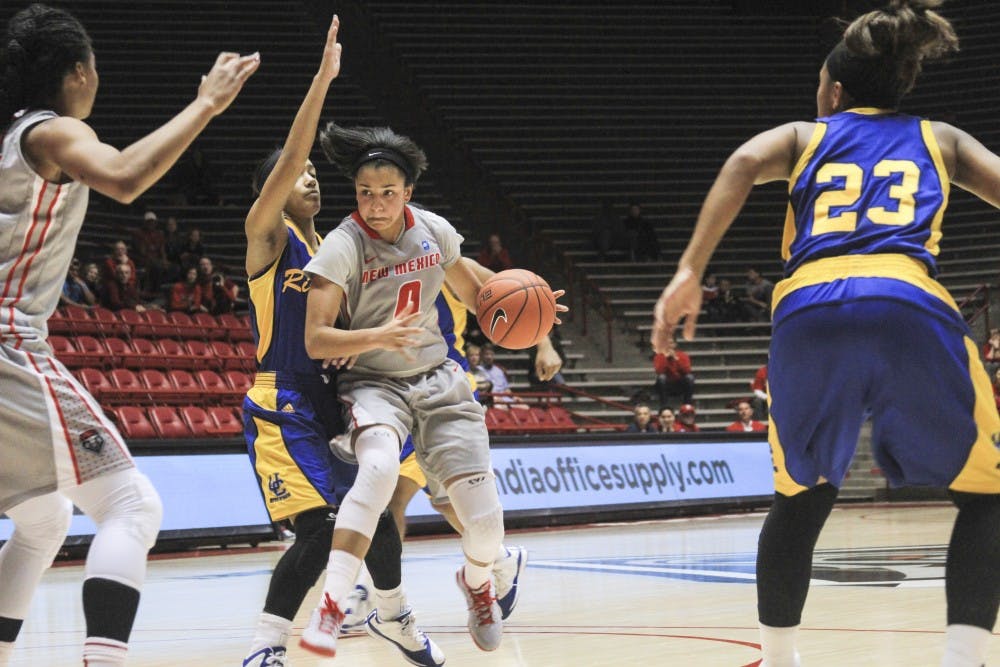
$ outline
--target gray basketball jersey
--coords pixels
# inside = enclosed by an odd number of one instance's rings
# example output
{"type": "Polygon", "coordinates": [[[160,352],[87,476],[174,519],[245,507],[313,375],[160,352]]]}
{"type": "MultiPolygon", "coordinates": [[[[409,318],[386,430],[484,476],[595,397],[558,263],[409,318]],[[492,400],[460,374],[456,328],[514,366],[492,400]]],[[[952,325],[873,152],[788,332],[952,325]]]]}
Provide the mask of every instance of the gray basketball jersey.
{"type": "Polygon", "coordinates": [[[357,212],[345,218],[337,228],[327,235],[317,253],[305,268],[307,272],[321,276],[343,288],[345,296],[341,311],[343,321],[350,330],[366,329],[385,325],[410,302],[416,303],[420,314],[413,324],[423,329],[418,342],[410,352],[412,360],[399,353],[380,349],[361,354],[353,369],[352,373],[407,377],[435,368],[446,360],[447,348],[439,329],[435,300],[444,282],[445,270],[460,259],[460,245],[463,239],[449,222],[440,216],[420,208],[407,206],[404,210],[404,231],[396,243],[385,241],[363,221],[357,212]]]}
{"type": "Polygon", "coordinates": [[[25,346],[38,351],[46,351],[47,321],[56,308],[87,208],[89,188],[77,182],[49,183],[36,173],[22,152],[22,138],[26,130],[41,122],[58,117],[52,110],[24,112],[9,127],[0,145],[0,342],[19,348],[25,346]]]}

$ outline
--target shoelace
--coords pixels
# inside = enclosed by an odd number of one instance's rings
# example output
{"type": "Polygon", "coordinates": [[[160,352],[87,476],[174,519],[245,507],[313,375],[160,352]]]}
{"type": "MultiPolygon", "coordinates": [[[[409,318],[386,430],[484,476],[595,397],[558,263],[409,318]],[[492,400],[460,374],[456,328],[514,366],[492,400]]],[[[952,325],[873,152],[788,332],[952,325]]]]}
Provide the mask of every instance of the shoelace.
{"type": "Polygon", "coordinates": [[[283,651],[273,653],[264,660],[261,667],[286,667],[286,653],[283,651]]]}
{"type": "Polygon", "coordinates": [[[400,620],[401,628],[401,634],[409,637],[415,642],[422,645],[426,638],[425,634],[416,626],[411,612],[407,614],[400,620]]]}
{"type": "Polygon", "coordinates": [[[470,590],[472,601],[472,609],[481,625],[493,624],[492,605],[495,599],[488,581],[479,590],[470,590]]]}
{"type": "Polygon", "coordinates": [[[344,619],[344,615],[328,593],[325,593],[324,604],[320,615],[319,628],[321,632],[328,634],[336,635],[344,619]]]}

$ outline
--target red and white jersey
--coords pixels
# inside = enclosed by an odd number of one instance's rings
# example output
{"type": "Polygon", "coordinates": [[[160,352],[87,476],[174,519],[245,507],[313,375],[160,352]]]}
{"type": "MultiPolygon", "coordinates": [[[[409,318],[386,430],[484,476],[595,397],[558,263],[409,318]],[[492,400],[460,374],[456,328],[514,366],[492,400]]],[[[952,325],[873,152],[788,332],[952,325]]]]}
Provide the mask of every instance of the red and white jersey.
{"type": "Polygon", "coordinates": [[[73,181],[59,184],[46,181],[35,172],[22,151],[22,138],[26,130],[41,122],[58,117],[52,110],[29,111],[17,116],[3,137],[0,147],[0,343],[46,352],[47,320],[55,310],[75,249],[77,237],[87,210],[89,187],[73,181]]]}
{"type": "Polygon", "coordinates": [[[402,353],[380,349],[361,354],[351,372],[396,377],[406,377],[427,371],[442,364],[447,356],[447,346],[439,328],[435,301],[444,281],[446,269],[459,260],[462,237],[446,219],[414,205],[404,208],[404,230],[395,244],[384,240],[356,212],[344,219],[338,227],[326,236],[317,253],[305,268],[307,272],[319,275],[341,287],[345,294],[341,315],[350,330],[366,329],[385,325],[411,302],[416,304],[420,315],[413,324],[424,329],[408,360],[402,353]]]}

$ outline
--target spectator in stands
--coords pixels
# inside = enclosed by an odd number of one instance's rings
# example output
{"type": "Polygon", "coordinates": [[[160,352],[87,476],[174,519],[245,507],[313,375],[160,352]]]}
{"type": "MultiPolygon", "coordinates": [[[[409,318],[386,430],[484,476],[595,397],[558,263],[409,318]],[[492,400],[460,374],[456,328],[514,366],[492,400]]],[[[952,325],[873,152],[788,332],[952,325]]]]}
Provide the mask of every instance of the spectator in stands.
{"type": "Polygon", "coordinates": [[[740,297],[732,288],[731,281],[727,278],[719,278],[717,296],[706,304],[706,321],[713,322],[734,322],[746,320],[745,308],[740,297]]]}
{"type": "Polygon", "coordinates": [[[660,410],[658,417],[660,432],[669,433],[677,431],[678,427],[676,421],[676,417],[673,410],[669,407],[665,407],[660,410]]]}
{"type": "Polygon", "coordinates": [[[708,273],[705,277],[702,286],[702,300],[706,310],[710,304],[719,297],[719,286],[717,277],[715,273],[708,273]]]}
{"type": "Polygon", "coordinates": [[[97,304],[97,300],[93,292],[91,291],[86,282],[80,275],[81,263],[78,258],[73,258],[70,264],[65,282],[60,297],[60,305],[74,305],[89,308],[97,304]]]}
{"type": "Polygon", "coordinates": [[[658,396],[660,409],[668,405],[670,396],[680,396],[683,403],[692,404],[695,380],[689,355],[675,347],[668,356],[657,352],[653,357],[653,367],[656,375],[654,389],[658,396]]]}
{"type": "Polygon", "coordinates": [[[466,359],[469,365],[469,372],[476,378],[476,390],[481,393],[480,402],[484,404],[493,404],[483,395],[492,391],[492,384],[485,372],[481,367],[481,346],[469,343],[465,347],[465,351],[466,359]]]}
{"type": "Polygon", "coordinates": [[[680,432],[700,432],[700,427],[695,423],[696,415],[696,411],[694,406],[690,404],[682,404],[678,410],[677,419],[675,426],[675,431],[680,432]]]}
{"type": "Polygon", "coordinates": [[[477,262],[481,265],[497,272],[513,268],[513,264],[507,250],[503,246],[499,234],[493,233],[488,238],[477,258],[477,262]]]}
{"type": "Polygon", "coordinates": [[[180,263],[183,270],[191,266],[197,266],[200,259],[206,255],[205,247],[201,239],[201,234],[200,229],[194,228],[189,231],[186,239],[180,249],[180,263]]]}
{"type": "Polygon", "coordinates": [[[750,267],[747,271],[747,283],[745,287],[745,295],[743,299],[746,308],[747,318],[751,321],[770,321],[771,298],[774,287],[773,283],[763,277],[756,268],[750,267]]]}
{"type": "Polygon", "coordinates": [[[753,409],[749,401],[740,401],[736,407],[737,420],[730,424],[726,429],[727,432],[762,432],[767,431],[767,426],[763,423],[754,419],[753,409]]]}
{"type": "MultiPolygon", "coordinates": [[[[538,354],[538,346],[533,346],[528,351],[529,358],[528,369],[528,378],[529,384],[533,390],[545,390],[552,385],[561,385],[566,384],[561,372],[557,371],[549,380],[544,381],[539,378],[538,369],[536,366],[536,361],[538,354]]],[[[558,325],[554,326],[549,335],[550,341],[555,352],[558,356],[561,368],[565,363],[565,357],[558,325]]]]}
{"type": "Polygon", "coordinates": [[[481,359],[481,364],[477,367],[486,377],[491,383],[494,402],[500,402],[509,403],[514,401],[512,396],[503,396],[503,394],[510,394],[510,389],[509,378],[504,368],[495,363],[495,347],[489,343],[482,345],[480,353],[481,359]]]}
{"type": "Polygon", "coordinates": [[[209,311],[202,303],[202,291],[198,281],[198,270],[192,267],[187,270],[184,280],[176,282],[172,287],[168,304],[169,310],[190,313],[209,311]]]}
{"type": "Polygon", "coordinates": [[[162,282],[176,278],[169,273],[170,266],[167,259],[166,253],[165,236],[158,226],[158,217],[154,211],[145,211],[142,227],[133,234],[133,243],[136,266],[143,270],[142,290],[146,296],[159,294],[162,282]]]}
{"type": "Polygon", "coordinates": [[[118,240],[112,246],[112,252],[105,260],[103,272],[103,277],[106,284],[118,280],[117,266],[124,264],[129,266],[130,284],[134,286],[137,282],[137,268],[135,263],[128,253],[128,245],[122,240],[118,240]]]}
{"type": "Polygon", "coordinates": [[[211,313],[215,315],[226,313],[230,313],[234,311],[238,294],[238,287],[235,283],[220,272],[216,271],[210,258],[202,256],[198,261],[198,284],[200,288],[201,304],[211,313]]]}
{"type": "Polygon", "coordinates": [[[627,215],[622,220],[622,225],[628,245],[628,252],[629,260],[633,262],[640,261],[658,261],[660,257],[660,248],[656,233],[651,223],[642,216],[641,205],[635,201],[629,204],[627,215]]]}
{"type": "Polygon", "coordinates": [[[106,282],[103,305],[107,308],[116,311],[127,308],[134,309],[139,312],[143,312],[147,309],[147,305],[143,303],[136,284],[131,274],[131,269],[128,263],[117,264],[114,280],[106,282]]]}
{"type": "Polygon", "coordinates": [[[175,275],[180,276],[181,272],[182,261],[181,257],[186,240],[179,230],[178,222],[176,216],[170,216],[166,219],[164,233],[164,242],[166,257],[175,275]]]}
{"type": "Polygon", "coordinates": [[[103,303],[103,297],[105,289],[100,267],[96,262],[89,262],[84,267],[82,274],[83,280],[87,287],[94,296],[96,303],[103,303]]]}
{"type": "Polygon", "coordinates": [[[754,395],[749,399],[754,412],[754,418],[765,422],[768,418],[767,387],[767,365],[765,364],[758,369],[750,383],[750,387],[754,395]]]}
{"type": "Polygon", "coordinates": [[[990,328],[989,337],[983,348],[983,354],[985,366],[989,375],[992,377],[1000,367],[1000,328],[990,328]]]}
{"type": "Polygon", "coordinates": [[[639,404],[634,407],[634,412],[633,421],[627,426],[626,433],[655,433],[659,431],[656,426],[652,421],[650,407],[644,404],[639,404]]]}

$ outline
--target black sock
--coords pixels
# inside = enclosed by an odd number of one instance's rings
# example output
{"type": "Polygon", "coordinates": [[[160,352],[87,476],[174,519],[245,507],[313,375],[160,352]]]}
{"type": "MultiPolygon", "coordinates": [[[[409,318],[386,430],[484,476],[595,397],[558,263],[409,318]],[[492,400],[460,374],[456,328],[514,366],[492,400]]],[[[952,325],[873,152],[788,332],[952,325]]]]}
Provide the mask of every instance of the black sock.
{"type": "Polygon", "coordinates": [[[128,641],[139,603],[140,593],[138,589],[112,580],[94,577],[86,580],[83,585],[83,606],[87,632],[87,637],[102,637],[127,643],[128,641]]]}
{"type": "Polygon", "coordinates": [[[13,643],[17,637],[23,624],[23,619],[15,619],[0,616],[0,642],[13,643]]]}
{"type": "Polygon", "coordinates": [[[964,624],[982,628],[992,631],[997,619],[1000,592],[1000,496],[962,493],[953,493],[952,498],[959,509],[949,545],[946,568],[947,624],[964,624]]]}
{"type": "Polygon", "coordinates": [[[393,590],[401,585],[401,565],[402,543],[395,521],[391,514],[387,511],[381,515],[372,539],[371,545],[365,558],[365,562],[371,575],[375,588],[379,590],[393,590]]]}

